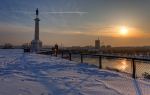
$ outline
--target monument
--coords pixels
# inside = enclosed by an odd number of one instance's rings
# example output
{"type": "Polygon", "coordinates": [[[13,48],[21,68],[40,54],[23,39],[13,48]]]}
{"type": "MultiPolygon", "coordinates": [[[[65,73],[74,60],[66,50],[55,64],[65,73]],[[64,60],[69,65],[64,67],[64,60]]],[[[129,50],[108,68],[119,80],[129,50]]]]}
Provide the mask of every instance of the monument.
{"type": "Polygon", "coordinates": [[[38,16],[39,14],[38,7],[36,10],[36,18],[34,19],[35,23],[35,31],[34,38],[31,42],[31,52],[36,52],[40,51],[40,50],[42,47],[42,43],[39,39],[39,22],[40,20],[38,16]]]}

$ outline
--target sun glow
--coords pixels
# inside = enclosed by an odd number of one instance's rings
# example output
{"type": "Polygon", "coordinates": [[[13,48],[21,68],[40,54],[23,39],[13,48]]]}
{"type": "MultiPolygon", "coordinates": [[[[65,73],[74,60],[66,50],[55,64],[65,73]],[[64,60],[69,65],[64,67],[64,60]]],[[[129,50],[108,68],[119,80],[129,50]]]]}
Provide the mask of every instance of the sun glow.
{"type": "Polygon", "coordinates": [[[128,66],[126,60],[123,60],[121,63],[120,70],[124,71],[128,66]]]}
{"type": "Polygon", "coordinates": [[[128,33],[128,28],[125,26],[121,26],[119,30],[120,35],[126,36],[128,33]]]}

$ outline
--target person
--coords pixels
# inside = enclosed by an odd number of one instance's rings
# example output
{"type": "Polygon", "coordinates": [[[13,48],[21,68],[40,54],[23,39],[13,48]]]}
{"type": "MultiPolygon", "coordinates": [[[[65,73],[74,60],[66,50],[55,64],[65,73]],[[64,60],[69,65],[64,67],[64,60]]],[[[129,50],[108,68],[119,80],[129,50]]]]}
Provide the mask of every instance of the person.
{"type": "Polygon", "coordinates": [[[56,43],[54,47],[52,47],[52,50],[56,57],[57,57],[58,52],[58,48],[59,49],[57,44],[56,43]]]}
{"type": "Polygon", "coordinates": [[[55,46],[54,46],[57,51],[58,51],[58,45],[56,43],[55,46]]]}

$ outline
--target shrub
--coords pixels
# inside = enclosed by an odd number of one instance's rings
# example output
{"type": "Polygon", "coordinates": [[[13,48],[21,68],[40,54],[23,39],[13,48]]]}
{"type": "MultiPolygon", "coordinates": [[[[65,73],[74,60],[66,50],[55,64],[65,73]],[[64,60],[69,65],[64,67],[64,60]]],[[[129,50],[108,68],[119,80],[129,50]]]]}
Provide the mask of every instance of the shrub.
{"type": "Polygon", "coordinates": [[[150,79],[150,74],[146,72],[144,73],[143,74],[144,78],[149,79],[150,79]]]}

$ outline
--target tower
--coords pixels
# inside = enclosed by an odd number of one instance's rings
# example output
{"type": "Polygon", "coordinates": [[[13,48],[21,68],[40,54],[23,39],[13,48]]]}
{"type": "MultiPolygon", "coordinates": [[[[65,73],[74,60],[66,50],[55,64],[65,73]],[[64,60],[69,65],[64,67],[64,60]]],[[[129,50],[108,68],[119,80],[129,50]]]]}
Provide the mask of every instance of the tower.
{"type": "Polygon", "coordinates": [[[31,50],[32,52],[36,52],[40,51],[40,50],[42,47],[42,43],[39,39],[39,23],[40,19],[38,18],[39,12],[37,7],[36,12],[36,18],[34,19],[35,23],[35,29],[34,40],[31,41],[31,50]]]}
{"type": "Polygon", "coordinates": [[[98,36],[98,40],[95,40],[95,49],[100,49],[100,41],[98,36]]]}

